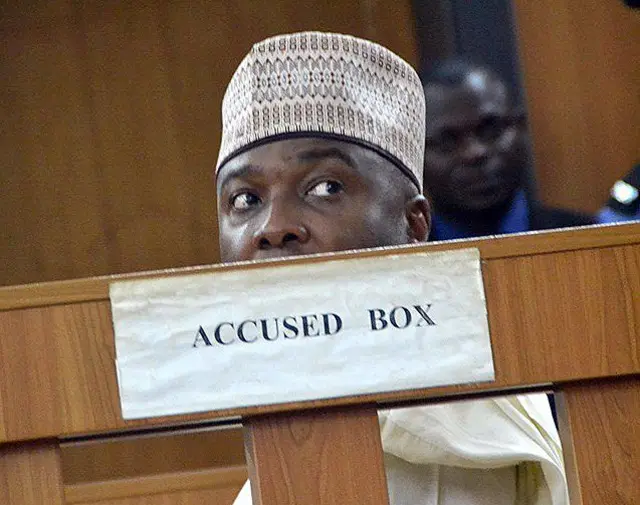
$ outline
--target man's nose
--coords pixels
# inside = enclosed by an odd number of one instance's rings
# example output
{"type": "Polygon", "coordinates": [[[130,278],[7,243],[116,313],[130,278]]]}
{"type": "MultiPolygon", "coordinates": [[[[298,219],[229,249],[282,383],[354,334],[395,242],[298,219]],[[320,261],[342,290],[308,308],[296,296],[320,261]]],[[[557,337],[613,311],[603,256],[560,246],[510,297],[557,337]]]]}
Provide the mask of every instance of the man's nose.
{"type": "Polygon", "coordinates": [[[474,134],[467,137],[467,138],[462,149],[461,156],[466,164],[473,165],[481,163],[488,157],[489,149],[487,144],[478,139],[474,134]]]}
{"type": "Polygon", "coordinates": [[[284,248],[295,243],[304,244],[309,240],[309,232],[306,226],[301,223],[298,213],[291,209],[286,209],[286,202],[283,204],[272,204],[269,213],[260,229],[256,231],[253,237],[253,244],[255,248],[263,250],[275,248],[284,248]]]}

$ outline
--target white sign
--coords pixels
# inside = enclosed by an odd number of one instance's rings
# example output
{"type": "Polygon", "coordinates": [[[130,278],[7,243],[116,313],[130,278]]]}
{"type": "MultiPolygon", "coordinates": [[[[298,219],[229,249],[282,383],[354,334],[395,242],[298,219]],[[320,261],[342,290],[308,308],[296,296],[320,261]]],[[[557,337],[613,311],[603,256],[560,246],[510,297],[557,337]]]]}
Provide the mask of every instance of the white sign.
{"type": "Polygon", "coordinates": [[[479,257],[477,249],[438,253],[420,253],[349,259],[113,283],[110,292],[116,343],[118,378],[123,415],[127,419],[320,399],[492,380],[494,375],[479,257]]]}

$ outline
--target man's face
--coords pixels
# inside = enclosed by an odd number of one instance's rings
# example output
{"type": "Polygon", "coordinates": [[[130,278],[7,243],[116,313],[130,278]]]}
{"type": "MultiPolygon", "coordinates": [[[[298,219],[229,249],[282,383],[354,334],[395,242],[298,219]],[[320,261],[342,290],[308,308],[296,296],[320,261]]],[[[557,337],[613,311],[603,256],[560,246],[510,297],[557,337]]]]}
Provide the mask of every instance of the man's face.
{"type": "Polygon", "coordinates": [[[523,157],[519,147],[517,127],[511,119],[506,90],[501,83],[481,72],[472,72],[461,86],[450,88],[442,86],[431,86],[426,89],[427,103],[427,144],[425,154],[424,183],[437,208],[467,211],[479,211],[488,209],[506,202],[521,185],[523,174],[523,157]]]}
{"type": "Polygon", "coordinates": [[[401,184],[393,183],[400,178],[404,182],[405,176],[395,167],[389,167],[388,162],[369,149],[336,140],[302,138],[277,141],[253,148],[229,161],[218,174],[217,187],[221,258],[223,262],[260,259],[401,244],[411,241],[411,234],[405,213],[407,199],[401,184]]]}

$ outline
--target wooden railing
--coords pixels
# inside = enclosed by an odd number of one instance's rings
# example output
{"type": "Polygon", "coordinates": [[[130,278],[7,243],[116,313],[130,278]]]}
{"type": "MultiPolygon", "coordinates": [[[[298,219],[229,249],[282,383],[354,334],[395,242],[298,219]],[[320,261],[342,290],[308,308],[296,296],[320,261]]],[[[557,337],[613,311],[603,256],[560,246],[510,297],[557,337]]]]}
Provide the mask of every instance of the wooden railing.
{"type": "MultiPolygon", "coordinates": [[[[90,493],[88,483],[65,483],[60,456],[60,443],[80,437],[114,437],[142,433],[242,420],[248,428],[249,473],[264,487],[256,500],[271,504],[268,496],[279,496],[287,481],[302,482],[293,465],[277,478],[261,479],[260,465],[281,457],[270,452],[269,446],[287,447],[281,427],[297,421],[307,423],[315,411],[334,416],[326,436],[331,439],[337,421],[348,423],[352,412],[370,428],[375,406],[391,406],[547,389],[556,391],[560,408],[560,425],[573,504],[640,504],[640,422],[640,223],[407,247],[392,250],[394,254],[475,247],[480,251],[497,379],[488,384],[464,385],[309,402],[246,408],[192,415],[125,421],[121,416],[114,362],[115,352],[107,285],[119,276],[4,288],[0,289],[0,504],[75,503],[83,493],[90,493]]],[[[176,275],[234,269],[258,269],[264,264],[238,264],[146,273],[135,276],[176,275]]],[[[283,260],[278,263],[329,261],[336,258],[390,254],[388,249],[283,260]]],[[[345,483],[346,492],[354,504],[362,494],[355,483],[345,483]]],[[[385,483],[373,480],[366,491],[373,492],[385,483]]],[[[235,480],[243,479],[242,468],[236,467],[235,480]]],[[[311,424],[320,434],[324,428],[311,424]]],[[[375,465],[368,472],[380,473],[375,465]]]]}

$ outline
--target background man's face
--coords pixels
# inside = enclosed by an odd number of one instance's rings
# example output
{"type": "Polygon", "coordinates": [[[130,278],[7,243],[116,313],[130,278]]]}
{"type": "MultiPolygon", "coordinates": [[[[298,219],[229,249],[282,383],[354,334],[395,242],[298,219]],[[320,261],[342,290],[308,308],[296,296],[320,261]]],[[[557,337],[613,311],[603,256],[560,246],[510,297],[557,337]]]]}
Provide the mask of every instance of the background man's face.
{"type": "Polygon", "coordinates": [[[397,170],[397,177],[405,178],[400,171],[372,151],[349,143],[332,140],[305,138],[278,141],[253,148],[228,162],[218,174],[217,187],[221,256],[222,262],[268,258],[402,244],[409,242],[405,208],[406,198],[390,171],[397,170]]]}
{"type": "Polygon", "coordinates": [[[474,72],[458,87],[431,86],[426,89],[427,103],[427,144],[425,156],[424,183],[437,208],[468,211],[478,211],[488,209],[506,202],[521,185],[524,170],[517,129],[511,120],[506,90],[501,83],[483,73],[474,72]]]}

